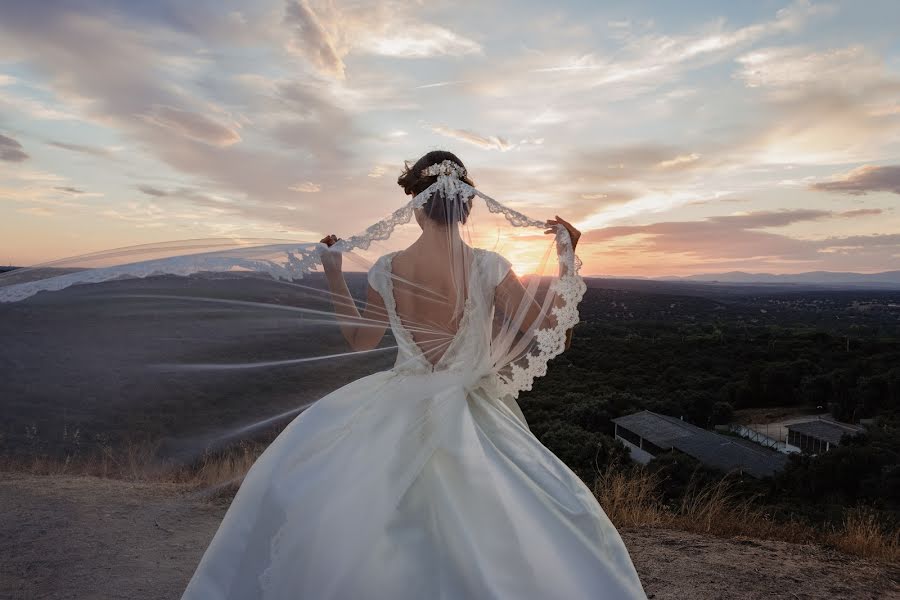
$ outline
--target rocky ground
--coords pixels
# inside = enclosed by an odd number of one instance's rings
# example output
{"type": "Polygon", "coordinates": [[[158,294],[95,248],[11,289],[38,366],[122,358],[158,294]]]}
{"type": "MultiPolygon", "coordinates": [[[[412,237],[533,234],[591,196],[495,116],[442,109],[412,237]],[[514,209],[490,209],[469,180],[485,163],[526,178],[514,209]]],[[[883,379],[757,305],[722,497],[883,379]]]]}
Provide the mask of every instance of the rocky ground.
{"type": "MultiPolygon", "coordinates": [[[[225,511],[225,502],[210,502],[180,486],[63,476],[43,477],[0,472],[0,599],[178,599],[225,511]]],[[[817,546],[741,538],[723,539],[668,529],[621,529],[648,596],[654,600],[757,599],[780,597],[790,599],[877,599],[900,598],[900,569],[855,558],[817,546]]]]}

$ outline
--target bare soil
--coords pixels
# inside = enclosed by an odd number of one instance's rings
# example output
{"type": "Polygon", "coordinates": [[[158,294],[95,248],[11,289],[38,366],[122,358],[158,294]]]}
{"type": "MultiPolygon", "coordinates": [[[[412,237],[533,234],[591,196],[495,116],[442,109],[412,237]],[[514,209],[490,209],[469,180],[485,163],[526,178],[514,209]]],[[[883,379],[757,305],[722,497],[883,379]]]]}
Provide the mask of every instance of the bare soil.
{"type": "MultiPolygon", "coordinates": [[[[156,483],[138,483],[73,476],[40,476],[0,473],[0,599],[178,599],[226,510],[227,502],[211,502],[182,486],[156,483]]],[[[900,566],[887,566],[853,557],[819,546],[743,538],[725,539],[659,528],[620,529],[648,595],[653,600],[760,599],[779,598],[813,600],[838,599],[900,599],[900,566]]]]}

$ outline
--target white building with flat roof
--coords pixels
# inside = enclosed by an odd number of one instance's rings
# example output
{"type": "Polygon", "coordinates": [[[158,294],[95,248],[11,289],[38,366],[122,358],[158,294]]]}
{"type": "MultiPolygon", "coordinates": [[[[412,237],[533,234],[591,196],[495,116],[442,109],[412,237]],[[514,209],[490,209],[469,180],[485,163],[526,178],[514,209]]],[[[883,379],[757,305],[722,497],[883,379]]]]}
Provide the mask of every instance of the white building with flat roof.
{"type": "Polygon", "coordinates": [[[615,437],[627,447],[632,459],[643,465],[664,452],[679,451],[691,456],[708,466],[725,471],[737,470],[757,478],[770,476],[783,468],[787,461],[787,455],[738,437],[722,435],[696,426],[674,417],[645,410],[613,419],[615,426],[615,437]]]}

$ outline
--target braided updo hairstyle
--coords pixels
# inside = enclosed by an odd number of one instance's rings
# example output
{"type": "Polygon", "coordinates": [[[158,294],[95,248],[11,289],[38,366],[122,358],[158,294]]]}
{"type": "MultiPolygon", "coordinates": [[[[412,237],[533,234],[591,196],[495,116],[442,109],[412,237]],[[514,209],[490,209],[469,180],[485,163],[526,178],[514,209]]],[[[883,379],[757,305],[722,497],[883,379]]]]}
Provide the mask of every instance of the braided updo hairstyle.
{"type": "MultiPolygon", "coordinates": [[[[449,160],[466,169],[461,160],[454,154],[448,151],[436,150],[427,153],[410,166],[408,161],[404,161],[404,170],[397,181],[407,195],[415,196],[437,181],[437,176],[423,176],[422,171],[435,164],[439,164],[445,160],[449,160]]],[[[447,225],[451,224],[451,220],[465,224],[472,206],[471,199],[467,200],[459,210],[453,210],[448,207],[447,200],[442,192],[436,191],[423,206],[426,215],[433,220],[441,224],[447,225]]],[[[459,179],[475,187],[472,181],[467,175],[459,179]]]]}

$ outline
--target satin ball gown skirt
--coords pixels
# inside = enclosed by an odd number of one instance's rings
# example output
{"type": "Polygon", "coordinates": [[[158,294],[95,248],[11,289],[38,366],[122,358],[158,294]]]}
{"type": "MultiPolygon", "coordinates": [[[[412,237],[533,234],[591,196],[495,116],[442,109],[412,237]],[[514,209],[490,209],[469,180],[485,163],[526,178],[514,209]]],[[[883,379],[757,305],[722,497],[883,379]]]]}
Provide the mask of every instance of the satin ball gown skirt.
{"type": "Polygon", "coordinates": [[[327,395],[293,420],[252,466],[183,595],[184,600],[315,599],[416,599],[536,599],[640,599],[647,598],[623,541],[588,487],[532,434],[512,406],[482,389],[463,385],[455,373],[403,374],[388,370],[362,378],[327,395]]]}

